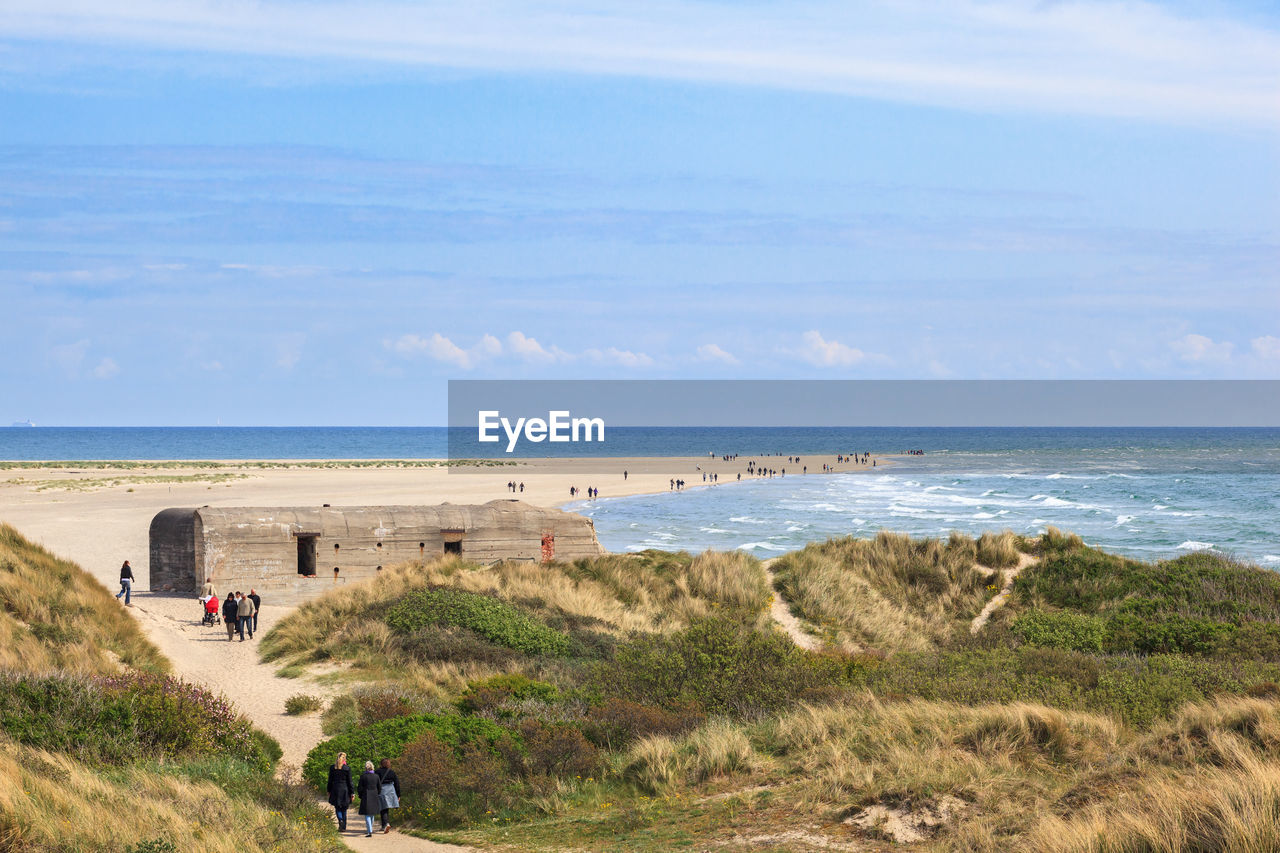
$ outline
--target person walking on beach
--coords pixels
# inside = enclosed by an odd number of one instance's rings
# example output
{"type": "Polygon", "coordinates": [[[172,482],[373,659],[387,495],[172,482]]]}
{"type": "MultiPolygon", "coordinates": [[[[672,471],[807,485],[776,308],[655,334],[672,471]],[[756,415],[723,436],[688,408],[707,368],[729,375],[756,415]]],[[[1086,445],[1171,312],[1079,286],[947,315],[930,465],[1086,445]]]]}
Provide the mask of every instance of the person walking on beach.
{"type": "Polygon", "coordinates": [[[381,781],[374,770],[373,761],[366,761],[364,771],[357,782],[357,795],[360,800],[359,814],[364,817],[366,828],[366,837],[371,837],[373,833],[373,818],[381,813],[381,781]]]}
{"type": "Polygon", "coordinates": [[[347,811],[352,799],[354,788],[345,752],[339,752],[336,757],[334,765],[329,768],[327,786],[328,801],[334,808],[339,831],[344,833],[347,829],[347,811]]]}
{"type": "Polygon", "coordinates": [[[123,595],[125,606],[131,606],[131,588],[134,577],[129,561],[125,559],[120,570],[120,579],[121,589],[115,596],[118,601],[123,595]]]}
{"type": "Polygon", "coordinates": [[[216,590],[211,579],[207,577],[201,590],[200,600],[205,603],[211,598],[217,595],[216,590]]]}
{"type": "Polygon", "coordinates": [[[389,811],[394,808],[398,808],[401,795],[398,777],[391,768],[391,761],[385,758],[380,763],[380,767],[376,772],[381,783],[380,792],[380,820],[381,830],[384,834],[390,832],[389,811]]]}
{"type": "Polygon", "coordinates": [[[237,608],[237,619],[239,638],[242,643],[244,641],[246,628],[248,628],[249,638],[253,640],[253,616],[255,612],[253,601],[239,592],[237,592],[238,605],[237,608]]]}
{"type": "Polygon", "coordinates": [[[228,637],[228,642],[233,640],[237,625],[237,621],[238,603],[234,592],[228,593],[222,605],[222,616],[228,637]]]}
{"type": "Polygon", "coordinates": [[[258,621],[261,605],[261,598],[252,587],[248,598],[253,602],[252,625],[251,635],[258,630],[258,621]]]}

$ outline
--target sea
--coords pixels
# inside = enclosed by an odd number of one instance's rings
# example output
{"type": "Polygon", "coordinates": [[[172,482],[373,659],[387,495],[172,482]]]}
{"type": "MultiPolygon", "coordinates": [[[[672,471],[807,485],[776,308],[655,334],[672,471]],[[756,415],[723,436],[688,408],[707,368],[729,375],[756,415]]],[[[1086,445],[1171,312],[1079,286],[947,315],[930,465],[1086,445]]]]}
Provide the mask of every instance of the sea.
{"type": "MultiPolygon", "coordinates": [[[[1143,559],[1160,559],[1210,548],[1280,570],[1280,428],[853,428],[611,427],[605,444],[521,444],[516,457],[737,455],[788,470],[785,477],[704,486],[693,476],[685,491],[610,498],[607,483],[600,485],[604,497],[567,506],[593,518],[602,544],[611,551],[744,549],[763,558],[837,535],[869,536],[884,528],[926,537],[1007,529],[1033,535],[1051,525],[1078,533],[1089,543],[1143,559]],[[781,462],[788,457],[843,453],[898,454],[921,450],[870,472],[796,475],[798,465],[781,462]]],[[[443,428],[300,427],[102,428],[0,427],[0,460],[282,459],[421,459],[465,456],[504,456],[500,449],[470,441],[473,434],[443,428]]]]}

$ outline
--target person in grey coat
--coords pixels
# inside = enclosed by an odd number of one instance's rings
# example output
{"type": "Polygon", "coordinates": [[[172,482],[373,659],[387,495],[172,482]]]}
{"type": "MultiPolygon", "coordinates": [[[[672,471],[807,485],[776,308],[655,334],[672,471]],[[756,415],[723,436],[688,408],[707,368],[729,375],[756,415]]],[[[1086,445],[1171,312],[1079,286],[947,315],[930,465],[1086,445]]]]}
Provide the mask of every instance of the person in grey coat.
{"type": "Polygon", "coordinates": [[[249,639],[253,639],[253,618],[255,611],[254,601],[237,591],[237,621],[240,641],[244,641],[244,635],[247,628],[249,635],[249,639]]]}
{"type": "Polygon", "coordinates": [[[398,777],[391,767],[391,761],[385,758],[380,762],[379,768],[376,772],[381,782],[381,800],[380,823],[383,834],[389,833],[391,829],[389,818],[389,813],[392,808],[399,808],[401,793],[398,777]]]}
{"type": "Polygon", "coordinates": [[[370,838],[373,834],[373,820],[381,811],[380,799],[381,791],[381,781],[374,769],[373,761],[365,761],[365,772],[361,774],[356,784],[360,801],[359,814],[364,817],[367,831],[365,836],[370,838]]]}

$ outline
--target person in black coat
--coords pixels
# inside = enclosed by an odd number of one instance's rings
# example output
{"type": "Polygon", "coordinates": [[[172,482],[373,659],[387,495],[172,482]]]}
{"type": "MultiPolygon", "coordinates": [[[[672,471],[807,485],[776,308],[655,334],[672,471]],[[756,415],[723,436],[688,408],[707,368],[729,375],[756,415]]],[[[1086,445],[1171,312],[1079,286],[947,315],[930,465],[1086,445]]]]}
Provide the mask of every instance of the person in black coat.
{"type": "Polygon", "coordinates": [[[335,809],[335,814],[340,832],[346,832],[347,810],[351,802],[354,791],[350,770],[345,752],[338,754],[334,765],[329,768],[327,785],[328,801],[335,809]]]}
{"type": "Polygon", "coordinates": [[[359,813],[364,817],[366,826],[366,837],[371,837],[373,833],[373,818],[380,813],[381,809],[380,801],[381,781],[376,773],[372,761],[366,761],[364,771],[357,782],[357,794],[360,799],[359,813]]]}
{"type": "Polygon", "coordinates": [[[235,595],[229,591],[224,600],[222,606],[222,618],[228,634],[228,641],[232,641],[234,636],[236,626],[238,605],[235,595]]]}
{"type": "Polygon", "coordinates": [[[390,760],[383,758],[379,768],[376,772],[381,782],[383,793],[381,800],[380,822],[383,833],[388,833],[391,828],[389,821],[389,809],[399,807],[399,802],[401,795],[400,784],[397,776],[390,766],[390,760]],[[386,785],[391,785],[394,791],[394,799],[387,797],[386,785]]]}

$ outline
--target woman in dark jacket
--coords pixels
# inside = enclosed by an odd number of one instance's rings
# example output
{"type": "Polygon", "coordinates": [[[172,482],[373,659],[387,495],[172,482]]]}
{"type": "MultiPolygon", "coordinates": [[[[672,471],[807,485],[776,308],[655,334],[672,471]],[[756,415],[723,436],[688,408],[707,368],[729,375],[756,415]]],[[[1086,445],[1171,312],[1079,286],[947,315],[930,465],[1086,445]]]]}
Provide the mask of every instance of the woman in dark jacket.
{"type": "Polygon", "coordinates": [[[329,768],[327,785],[328,801],[334,807],[340,833],[346,831],[347,810],[351,802],[354,791],[350,770],[346,758],[346,752],[338,754],[334,765],[329,768]]]}
{"type": "Polygon", "coordinates": [[[359,813],[364,817],[367,831],[365,836],[370,838],[373,834],[373,818],[381,812],[380,799],[381,782],[374,770],[374,764],[370,761],[365,762],[365,771],[361,775],[357,783],[357,793],[360,799],[359,813]]]}
{"type": "Polygon", "coordinates": [[[225,599],[222,605],[222,618],[227,631],[229,641],[233,641],[236,625],[238,604],[234,593],[228,591],[225,599]]]}
{"type": "Polygon", "coordinates": [[[390,760],[383,758],[379,768],[376,772],[380,780],[382,788],[380,819],[382,832],[387,834],[390,830],[389,815],[390,808],[398,808],[401,795],[400,784],[397,776],[390,766],[390,760]],[[394,790],[394,798],[388,795],[394,790]],[[392,788],[388,789],[389,784],[392,788]]]}

